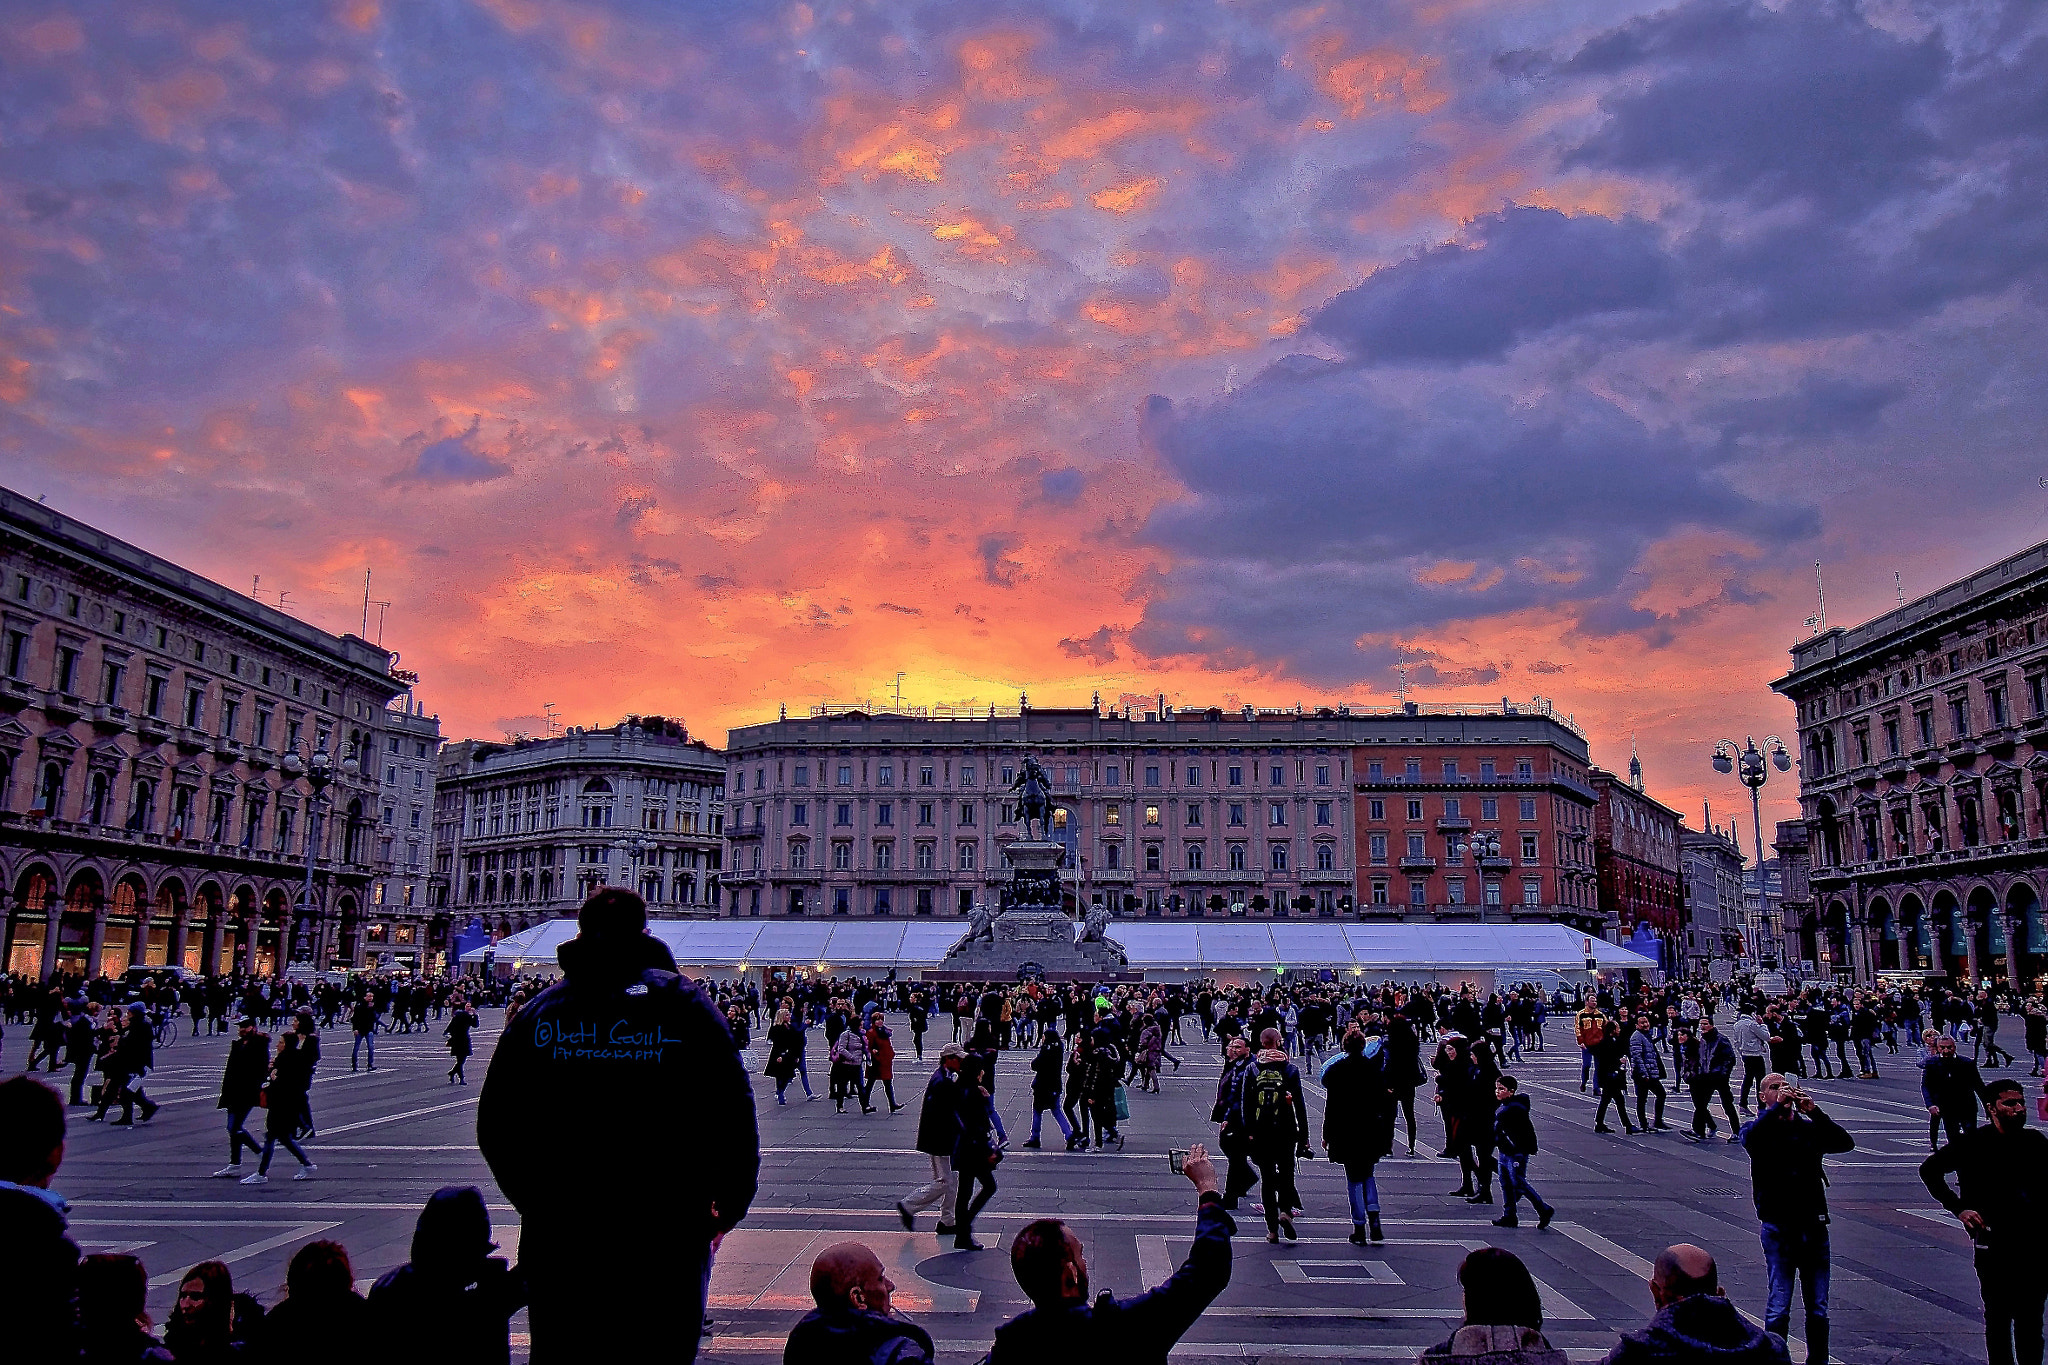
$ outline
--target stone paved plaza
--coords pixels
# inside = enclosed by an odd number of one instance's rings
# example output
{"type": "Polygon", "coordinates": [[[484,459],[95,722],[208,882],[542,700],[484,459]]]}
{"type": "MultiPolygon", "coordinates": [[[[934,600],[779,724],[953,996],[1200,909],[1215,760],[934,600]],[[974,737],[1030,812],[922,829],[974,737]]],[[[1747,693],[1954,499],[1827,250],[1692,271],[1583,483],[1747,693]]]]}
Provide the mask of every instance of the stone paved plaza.
{"type": "MultiPolygon", "coordinates": [[[[1175,1353],[1176,1360],[1275,1358],[1405,1360],[1448,1335],[1460,1312],[1454,1269],[1466,1250],[1490,1243],[1515,1249],[1540,1280],[1550,1340],[1577,1360],[1599,1360],[1620,1330],[1648,1319],[1647,1260],[1670,1241],[1695,1240],[1719,1256],[1724,1282],[1741,1307],[1760,1314],[1765,1286],[1742,1151],[1717,1141],[1696,1147],[1675,1132],[1633,1139],[1595,1135],[1565,1023],[1551,1022],[1552,1049],[1512,1067],[1533,1097],[1542,1150],[1531,1176],[1560,1214],[1548,1231],[1493,1229],[1496,1212],[1447,1197],[1458,1181],[1455,1163],[1433,1158],[1443,1135],[1433,1112],[1422,1112],[1418,1159],[1394,1158],[1379,1167],[1387,1243],[1353,1248],[1340,1173],[1322,1159],[1302,1164],[1302,1241],[1269,1247],[1257,1215],[1243,1209],[1231,1286],[1175,1353]]],[[[381,1035],[375,1073],[350,1074],[346,1031],[329,1030],[315,1088],[317,1178],[299,1184],[282,1148],[267,1188],[208,1178],[225,1156],[222,1118],[214,1104],[227,1038],[182,1038],[163,1052],[149,1088],[165,1105],[153,1124],[122,1131],[72,1118],[67,1158],[55,1186],[73,1202],[73,1234],[87,1250],[132,1250],[150,1268],[152,1314],[163,1320],[184,1267],[211,1256],[230,1262],[239,1285],[275,1302],[291,1251],[315,1236],[342,1240],[364,1285],[405,1258],[415,1214],[431,1190],[449,1182],[483,1186],[506,1254],[517,1254],[518,1225],[473,1146],[475,1105],[501,1016],[487,1011],[467,1089],[447,1085],[440,1035],[381,1035]]],[[[764,1148],[761,1191],[749,1219],[726,1240],[712,1282],[710,1360],[755,1361],[779,1354],[785,1330],[808,1307],[807,1268],[817,1247],[855,1237],[875,1248],[899,1286],[896,1303],[928,1327],[949,1363],[977,1360],[998,1323],[1025,1306],[1002,1253],[954,1253],[921,1216],[918,1234],[904,1234],[891,1206],[928,1168],[913,1148],[917,1099],[928,1071],[912,1058],[908,1026],[896,1015],[900,1114],[837,1115],[824,1095],[821,1034],[811,1064],[819,1099],[778,1108],[752,1048],[764,1148]]],[[[1983,1360],[1978,1298],[1966,1235],[1926,1197],[1914,1171],[1928,1144],[1911,1063],[1882,1057],[1883,1082],[1817,1082],[1822,1104],[1857,1136],[1858,1151],[1829,1163],[1834,1220],[1833,1353],[1840,1361],[1936,1364],[1983,1360]]],[[[992,1247],[1032,1217],[1060,1215],[1083,1234],[1095,1286],[1127,1295],[1163,1277],[1184,1253],[1193,1225],[1193,1191],[1167,1169],[1166,1147],[1213,1137],[1206,1120],[1219,1064],[1190,1022],[1182,1065],[1157,1096],[1137,1094],[1121,1155],[1018,1151],[1029,1130],[1027,1053],[1005,1054],[999,1098],[1013,1146],[977,1235],[992,1247]]],[[[24,1032],[6,1040],[8,1070],[24,1059],[24,1032]]]]}

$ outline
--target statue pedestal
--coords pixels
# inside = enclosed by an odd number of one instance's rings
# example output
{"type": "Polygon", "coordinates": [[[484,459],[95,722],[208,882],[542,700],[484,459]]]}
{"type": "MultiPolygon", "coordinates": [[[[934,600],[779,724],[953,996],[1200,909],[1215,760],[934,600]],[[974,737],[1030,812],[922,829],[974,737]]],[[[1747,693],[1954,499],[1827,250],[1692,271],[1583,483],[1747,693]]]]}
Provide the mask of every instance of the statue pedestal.
{"type": "Polygon", "coordinates": [[[1113,942],[1076,943],[1081,927],[1062,907],[1061,869],[1067,850],[1057,842],[1024,840],[1011,843],[1003,850],[1011,869],[1010,882],[1000,888],[1000,911],[991,924],[992,938],[956,945],[939,968],[923,973],[928,981],[1008,981],[1034,976],[1050,981],[1106,982],[1140,980],[1143,974],[1129,972],[1123,951],[1113,942]]]}

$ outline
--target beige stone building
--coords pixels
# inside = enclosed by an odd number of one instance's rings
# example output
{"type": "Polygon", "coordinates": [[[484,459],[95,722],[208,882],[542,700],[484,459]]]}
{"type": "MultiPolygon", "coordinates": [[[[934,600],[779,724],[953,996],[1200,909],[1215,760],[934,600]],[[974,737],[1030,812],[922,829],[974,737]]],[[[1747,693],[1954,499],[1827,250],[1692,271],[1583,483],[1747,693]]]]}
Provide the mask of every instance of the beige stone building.
{"type": "Polygon", "coordinates": [[[0,893],[5,897],[0,962],[27,976],[118,973],[133,965],[181,964],[195,971],[277,972],[289,963],[327,967],[360,963],[373,866],[378,779],[366,765],[379,744],[388,702],[404,688],[390,673],[390,654],[355,637],[332,635],[35,502],[0,489],[0,893]],[[287,768],[292,754],[304,765],[324,750],[334,775],[315,804],[313,785],[287,768]],[[301,906],[310,830],[315,860],[312,903],[301,906]]]}

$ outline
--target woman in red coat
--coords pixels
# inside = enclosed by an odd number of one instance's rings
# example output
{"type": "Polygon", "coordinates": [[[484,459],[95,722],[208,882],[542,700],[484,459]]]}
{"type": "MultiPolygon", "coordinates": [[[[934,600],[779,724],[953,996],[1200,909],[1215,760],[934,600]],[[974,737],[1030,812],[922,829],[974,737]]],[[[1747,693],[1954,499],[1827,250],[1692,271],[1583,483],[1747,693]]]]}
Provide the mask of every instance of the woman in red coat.
{"type": "Polygon", "coordinates": [[[877,1009],[873,1012],[866,1036],[869,1055],[867,1078],[870,1094],[875,1083],[883,1085],[891,1113],[905,1108],[895,1100],[893,1090],[893,1059],[895,1054],[891,1031],[884,1022],[882,1011],[877,1009]]]}

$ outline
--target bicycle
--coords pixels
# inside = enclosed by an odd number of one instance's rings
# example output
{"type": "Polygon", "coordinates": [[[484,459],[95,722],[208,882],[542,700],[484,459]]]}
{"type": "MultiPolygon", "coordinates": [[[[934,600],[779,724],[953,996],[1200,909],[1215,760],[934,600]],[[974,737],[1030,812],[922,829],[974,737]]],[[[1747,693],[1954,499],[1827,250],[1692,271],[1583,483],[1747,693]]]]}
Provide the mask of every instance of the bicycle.
{"type": "Polygon", "coordinates": [[[153,1039],[155,1048],[164,1048],[170,1046],[178,1037],[175,1016],[159,1015],[153,1018],[153,1039]]]}

